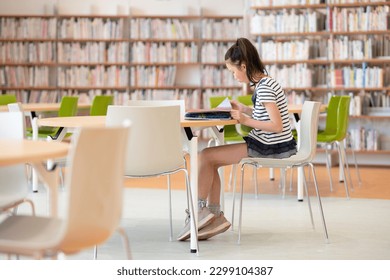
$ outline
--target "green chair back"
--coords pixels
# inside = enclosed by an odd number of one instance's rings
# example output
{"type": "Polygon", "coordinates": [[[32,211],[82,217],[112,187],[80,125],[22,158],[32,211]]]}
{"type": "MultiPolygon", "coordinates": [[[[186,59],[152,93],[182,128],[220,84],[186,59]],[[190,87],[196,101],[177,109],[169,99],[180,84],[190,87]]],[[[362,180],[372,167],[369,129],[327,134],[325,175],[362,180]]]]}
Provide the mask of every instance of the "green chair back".
{"type": "MultiPolygon", "coordinates": [[[[249,106],[253,106],[252,97],[252,95],[242,95],[237,97],[237,101],[238,101],[243,104],[249,106]]],[[[243,125],[240,125],[241,129],[242,132],[246,134],[250,134],[249,133],[252,129],[251,127],[243,125]]]]}
{"type": "Polygon", "coordinates": [[[350,96],[342,96],[339,103],[337,119],[337,124],[338,128],[335,137],[337,141],[341,141],[344,140],[347,135],[349,120],[349,116],[350,100],[351,100],[350,96]]]}
{"type": "Polygon", "coordinates": [[[329,134],[335,134],[337,130],[337,117],[339,105],[341,98],[341,96],[332,96],[329,101],[327,108],[327,113],[326,118],[325,129],[322,133],[329,134]]]}
{"type": "Polygon", "coordinates": [[[327,115],[326,124],[326,128],[324,132],[318,133],[317,138],[317,142],[324,143],[330,143],[336,141],[342,141],[346,137],[349,121],[349,110],[350,100],[351,100],[350,96],[339,96],[334,100],[332,100],[336,97],[332,97],[329,103],[328,111],[329,117],[327,115]],[[337,102],[338,104],[337,108],[334,107],[337,102]]]}
{"type": "Polygon", "coordinates": [[[77,114],[78,106],[78,96],[64,96],[61,101],[61,103],[60,108],[58,113],[58,117],[65,117],[74,116],[77,114]]]}
{"type": "Polygon", "coordinates": [[[90,113],[91,116],[103,116],[107,114],[107,110],[108,106],[113,104],[114,98],[114,96],[112,95],[98,95],[96,96],[95,96],[92,102],[90,113]]]}
{"type": "Polygon", "coordinates": [[[11,103],[17,103],[17,100],[16,95],[12,94],[0,94],[0,105],[7,105],[11,103]]]}
{"type": "MultiPolygon", "coordinates": [[[[228,125],[224,126],[224,139],[226,142],[239,141],[243,141],[243,139],[241,135],[237,132],[235,125],[228,125]]],[[[221,102],[227,98],[230,100],[232,99],[231,96],[213,96],[209,98],[210,106],[210,108],[216,108],[221,102]]]]}

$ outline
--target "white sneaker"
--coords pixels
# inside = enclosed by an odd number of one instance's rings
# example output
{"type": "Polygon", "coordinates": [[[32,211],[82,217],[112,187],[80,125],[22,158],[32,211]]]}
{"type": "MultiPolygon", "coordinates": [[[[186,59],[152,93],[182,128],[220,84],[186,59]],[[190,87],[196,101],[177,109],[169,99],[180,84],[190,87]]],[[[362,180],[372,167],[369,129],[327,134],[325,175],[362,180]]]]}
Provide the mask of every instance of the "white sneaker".
{"type": "Polygon", "coordinates": [[[198,240],[205,240],[212,237],[216,235],[224,232],[229,228],[230,228],[231,224],[224,216],[223,212],[221,211],[219,216],[215,216],[215,218],[206,226],[201,229],[198,234],[198,240]]]}
{"type": "MultiPolygon", "coordinates": [[[[198,230],[202,229],[210,223],[211,223],[214,218],[214,214],[210,212],[210,210],[206,207],[204,207],[198,210],[198,230]]],[[[188,209],[184,210],[187,214],[184,227],[180,233],[177,238],[178,241],[183,241],[189,238],[190,236],[190,214],[188,209]]]]}

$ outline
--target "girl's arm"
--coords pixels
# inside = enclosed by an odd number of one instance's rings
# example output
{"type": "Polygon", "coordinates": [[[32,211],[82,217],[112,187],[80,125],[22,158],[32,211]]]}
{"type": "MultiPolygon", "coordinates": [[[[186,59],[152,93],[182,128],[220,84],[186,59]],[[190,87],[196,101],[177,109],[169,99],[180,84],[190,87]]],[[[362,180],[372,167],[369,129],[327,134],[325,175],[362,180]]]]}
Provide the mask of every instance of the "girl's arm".
{"type": "Polygon", "coordinates": [[[245,115],[242,111],[236,110],[232,110],[231,113],[232,118],[238,120],[242,124],[253,128],[270,132],[280,133],[283,129],[282,119],[276,103],[272,102],[265,102],[264,105],[269,115],[270,119],[269,121],[261,121],[252,119],[250,116],[245,115]]]}

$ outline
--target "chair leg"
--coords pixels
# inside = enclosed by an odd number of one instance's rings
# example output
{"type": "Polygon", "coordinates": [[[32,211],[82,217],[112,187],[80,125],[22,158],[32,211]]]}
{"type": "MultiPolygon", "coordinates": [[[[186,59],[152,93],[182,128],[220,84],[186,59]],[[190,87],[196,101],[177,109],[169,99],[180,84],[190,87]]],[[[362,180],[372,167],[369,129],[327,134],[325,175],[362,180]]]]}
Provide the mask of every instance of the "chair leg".
{"type": "Polygon", "coordinates": [[[346,176],[345,163],[345,158],[343,156],[342,150],[338,142],[337,143],[338,151],[340,160],[339,167],[340,168],[342,168],[343,179],[346,193],[347,200],[348,199],[350,198],[348,184],[346,176]]]}
{"type": "Polygon", "coordinates": [[[234,231],[234,225],[235,209],[235,202],[236,186],[237,188],[236,182],[236,178],[233,186],[232,195],[232,207],[231,224],[231,231],[234,231]]]}
{"type": "Polygon", "coordinates": [[[356,158],[355,152],[354,149],[351,149],[354,161],[355,167],[356,172],[359,184],[360,185],[362,184],[361,177],[360,178],[360,173],[356,158]]]}
{"type": "Polygon", "coordinates": [[[98,248],[96,244],[94,247],[93,258],[95,260],[97,260],[97,252],[98,248]]]}
{"type": "Polygon", "coordinates": [[[290,171],[290,183],[289,190],[291,193],[293,189],[292,184],[293,186],[293,178],[294,168],[291,168],[290,171]]]}
{"type": "Polygon", "coordinates": [[[329,178],[330,184],[330,191],[333,192],[333,181],[331,171],[330,158],[329,160],[330,155],[328,150],[326,146],[325,150],[326,154],[326,165],[329,178]]]}
{"type": "MultiPolygon", "coordinates": [[[[186,185],[187,195],[187,199],[189,202],[190,209],[191,213],[195,213],[193,201],[191,188],[190,187],[189,176],[187,170],[184,170],[183,168],[183,172],[185,172],[186,185]]],[[[197,255],[199,255],[199,251],[198,236],[198,229],[196,228],[195,232],[196,236],[195,236],[197,255]]],[[[195,218],[195,215],[191,215],[191,218],[194,225],[197,225],[195,218]]]]}
{"type": "Polygon", "coordinates": [[[245,164],[244,163],[241,167],[241,178],[240,201],[239,217],[238,234],[238,239],[237,243],[240,244],[241,240],[241,236],[242,218],[242,211],[243,195],[244,177],[245,164]]]}
{"type": "Polygon", "coordinates": [[[129,240],[125,231],[122,227],[118,227],[117,230],[120,235],[121,235],[123,241],[124,249],[125,247],[126,256],[128,260],[132,259],[131,253],[129,240]]]}
{"type": "Polygon", "coordinates": [[[312,210],[310,198],[308,190],[307,182],[305,172],[303,172],[303,182],[304,188],[307,198],[309,210],[311,220],[312,228],[314,229],[315,225],[314,227],[314,222],[312,210]]]}
{"type": "Polygon", "coordinates": [[[257,170],[257,166],[253,165],[253,179],[252,179],[254,183],[255,194],[255,198],[257,199],[259,194],[258,191],[258,185],[257,170]]]}
{"type": "Polygon", "coordinates": [[[314,166],[312,163],[309,163],[312,173],[315,187],[318,200],[319,208],[321,215],[322,222],[323,226],[325,241],[327,243],[329,243],[329,239],[326,224],[323,209],[320,195],[318,187],[318,185],[315,171],[314,166]]]}
{"type": "Polygon", "coordinates": [[[172,206],[171,189],[171,183],[170,176],[168,173],[167,178],[168,191],[169,211],[169,216],[170,230],[169,241],[172,241],[173,239],[173,233],[172,216],[172,206]]]}
{"type": "Polygon", "coordinates": [[[354,189],[353,184],[350,173],[348,160],[345,147],[343,141],[339,141],[341,142],[338,142],[339,147],[342,154],[344,165],[347,171],[348,178],[351,190],[353,190],[354,189]]]}

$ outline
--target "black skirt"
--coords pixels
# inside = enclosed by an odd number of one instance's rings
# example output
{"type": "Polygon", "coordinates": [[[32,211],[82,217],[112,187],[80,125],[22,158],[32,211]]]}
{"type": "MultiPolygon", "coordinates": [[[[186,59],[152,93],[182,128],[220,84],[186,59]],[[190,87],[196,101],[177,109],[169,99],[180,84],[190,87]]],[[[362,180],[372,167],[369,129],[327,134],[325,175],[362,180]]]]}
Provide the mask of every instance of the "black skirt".
{"type": "Polygon", "coordinates": [[[248,149],[248,157],[273,158],[287,158],[297,153],[297,145],[295,139],[285,142],[274,144],[264,144],[250,137],[247,136],[243,138],[246,141],[248,149]]]}

